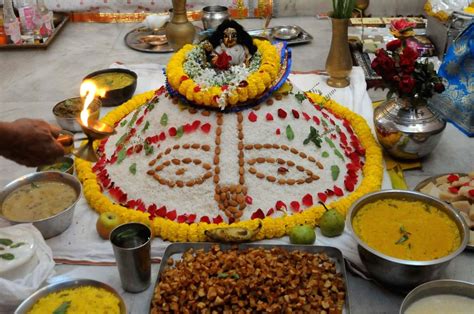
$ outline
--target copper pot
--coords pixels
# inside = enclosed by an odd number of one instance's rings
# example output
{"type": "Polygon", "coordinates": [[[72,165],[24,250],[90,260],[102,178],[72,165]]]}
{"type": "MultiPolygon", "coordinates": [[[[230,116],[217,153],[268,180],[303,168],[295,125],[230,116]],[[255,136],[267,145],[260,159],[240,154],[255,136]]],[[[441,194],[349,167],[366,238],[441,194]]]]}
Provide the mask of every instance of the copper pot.
{"type": "Polygon", "coordinates": [[[186,0],[173,0],[173,15],[171,21],[167,24],[166,29],[166,34],[168,41],[171,46],[175,51],[180,49],[186,44],[192,44],[194,40],[195,34],[195,29],[192,23],[190,23],[187,17],[186,10],[186,0]]]}
{"type": "Polygon", "coordinates": [[[330,51],[326,63],[326,70],[330,76],[327,83],[330,86],[339,88],[349,86],[349,81],[348,77],[352,69],[352,57],[349,49],[348,36],[348,19],[341,19],[331,18],[332,24],[332,37],[330,51]]]}

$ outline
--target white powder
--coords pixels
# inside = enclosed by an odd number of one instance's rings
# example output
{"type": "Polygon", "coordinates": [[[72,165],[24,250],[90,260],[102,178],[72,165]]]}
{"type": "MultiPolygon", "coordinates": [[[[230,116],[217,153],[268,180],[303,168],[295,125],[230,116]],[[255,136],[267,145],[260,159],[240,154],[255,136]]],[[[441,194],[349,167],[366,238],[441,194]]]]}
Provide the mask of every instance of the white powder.
{"type": "Polygon", "coordinates": [[[474,299],[463,296],[448,294],[441,294],[426,297],[419,300],[410,305],[404,314],[445,314],[449,313],[458,314],[468,314],[473,313],[474,305],[474,299]]]}

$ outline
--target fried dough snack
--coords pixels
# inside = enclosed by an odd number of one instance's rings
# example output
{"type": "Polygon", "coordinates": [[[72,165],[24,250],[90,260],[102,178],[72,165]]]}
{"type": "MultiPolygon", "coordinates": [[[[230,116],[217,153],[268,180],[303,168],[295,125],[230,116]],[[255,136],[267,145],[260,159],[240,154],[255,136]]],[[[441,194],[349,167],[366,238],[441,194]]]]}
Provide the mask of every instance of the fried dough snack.
{"type": "Polygon", "coordinates": [[[335,263],[324,253],[313,254],[301,251],[290,252],[279,248],[267,250],[261,248],[253,249],[221,251],[216,244],[210,252],[191,249],[184,253],[182,259],[175,263],[171,258],[155,289],[152,305],[151,313],[253,313],[257,312],[280,313],[300,312],[323,313],[342,313],[345,296],[345,285],[341,274],[337,273],[335,263]]]}

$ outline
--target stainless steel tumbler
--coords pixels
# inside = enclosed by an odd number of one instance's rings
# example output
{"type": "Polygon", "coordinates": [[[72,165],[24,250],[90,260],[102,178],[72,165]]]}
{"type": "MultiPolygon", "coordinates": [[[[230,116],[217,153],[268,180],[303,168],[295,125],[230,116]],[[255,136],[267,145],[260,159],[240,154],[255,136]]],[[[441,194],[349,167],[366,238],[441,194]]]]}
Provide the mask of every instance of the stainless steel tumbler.
{"type": "Polygon", "coordinates": [[[151,247],[151,232],[150,228],[143,224],[137,223],[126,223],[115,228],[111,233],[110,238],[113,248],[122,284],[123,289],[129,292],[135,293],[143,291],[149,287],[151,278],[151,259],[150,255],[151,247]]]}

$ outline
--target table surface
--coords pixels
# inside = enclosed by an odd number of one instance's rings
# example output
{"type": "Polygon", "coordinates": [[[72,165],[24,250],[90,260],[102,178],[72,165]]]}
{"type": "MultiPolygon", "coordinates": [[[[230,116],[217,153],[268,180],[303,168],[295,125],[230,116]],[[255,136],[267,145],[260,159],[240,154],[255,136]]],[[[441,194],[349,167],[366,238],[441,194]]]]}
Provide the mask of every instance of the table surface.
{"type": "MultiPolygon", "coordinates": [[[[137,24],[80,24],[70,23],[47,50],[0,51],[0,121],[10,121],[22,117],[40,118],[55,123],[51,110],[52,106],[61,100],[77,95],[82,78],[91,72],[105,68],[116,61],[130,64],[151,63],[166,64],[172,54],[153,54],[137,52],[126,47],[123,37],[137,24]]],[[[407,183],[411,188],[426,177],[445,172],[465,172],[474,169],[474,140],[465,136],[449,123],[435,152],[423,160],[423,169],[405,172],[407,183]]],[[[294,55],[292,70],[297,71],[321,70],[325,68],[325,62],[330,43],[331,27],[328,20],[318,20],[312,17],[300,17],[296,18],[279,18],[272,20],[270,26],[298,24],[314,36],[314,40],[308,44],[292,47],[294,55]]],[[[349,273],[348,285],[352,313],[397,313],[403,299],[403,295],[396,294],[349,273]]],[[[121,288],[117,267],[96,266],[56,265],[56,274],[49,282],[73,278],[90,278],[105,282],[116,288],[123,295],[131,313],[146,313],[152,294],[152,286],[147,290],[139,294],[125,293],[121,288]]],[[[474,252],[464,252],[450,263],[443,277],[463,280],[474,282],[474,252]]],[[[23,167],[0,157],[0,186],[22,175],[34,171],[34,169],[23,167]]],[[[241,22],[247,29],[261,28],[262,20],[245,20],[241,22]]],[[[155,282],[159,264],[152,267],[152,283],[155,282]]],[[[382,93],[369,92],[375,101],[382,93]]]]}

